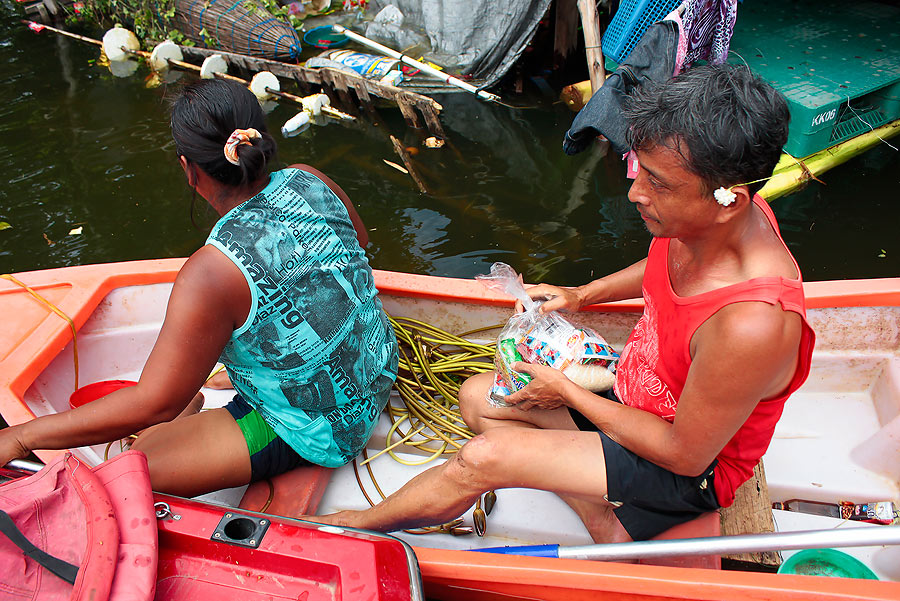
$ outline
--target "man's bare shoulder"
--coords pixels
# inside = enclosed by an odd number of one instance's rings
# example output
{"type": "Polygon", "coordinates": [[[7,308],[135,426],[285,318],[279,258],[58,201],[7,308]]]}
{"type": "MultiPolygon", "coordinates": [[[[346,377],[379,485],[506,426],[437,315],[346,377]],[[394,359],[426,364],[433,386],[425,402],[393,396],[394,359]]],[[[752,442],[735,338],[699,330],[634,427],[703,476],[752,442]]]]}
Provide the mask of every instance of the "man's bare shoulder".
{"type": "Polygon", "coordinates": [[[747,259],[744,264],[744,279],[751,279],[763,277],[780,277],[791,280],[799,279],[800,275],[793,258],[783,241],[772,227],[764,213],[758,207],[754,207],[759,235],[755,237],[752,243],[747,250],[747,259]]]}
{"type": "Polygon", "coordinates": [[[738,367],[751,368],[759,373],[767,373],[767,382],[761,398],[769,398],[781,392],[788,384],[795,369],[803,325],[801,316],[795,312],[783,309],[781,305],[758,301],[742,301],[725,306],[708,319],[699,327],[692,340],[692,357],[717,357],[718,361],[738,367]]]}

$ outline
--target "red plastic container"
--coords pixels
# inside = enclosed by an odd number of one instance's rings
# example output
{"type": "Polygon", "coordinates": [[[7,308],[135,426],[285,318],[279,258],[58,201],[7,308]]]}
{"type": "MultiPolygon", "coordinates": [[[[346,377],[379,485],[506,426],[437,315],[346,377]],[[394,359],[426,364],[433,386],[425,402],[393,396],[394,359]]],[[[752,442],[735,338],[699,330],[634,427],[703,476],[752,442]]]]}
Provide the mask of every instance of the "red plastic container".
{"type": "Polygon", "coordinates": [[[136,385],[138,382],[127,380],[108,380],[93,383],[81,387],[70,395],[69,404],[72,409],[76,408],[107,395],[120,389],[136,385]]]}

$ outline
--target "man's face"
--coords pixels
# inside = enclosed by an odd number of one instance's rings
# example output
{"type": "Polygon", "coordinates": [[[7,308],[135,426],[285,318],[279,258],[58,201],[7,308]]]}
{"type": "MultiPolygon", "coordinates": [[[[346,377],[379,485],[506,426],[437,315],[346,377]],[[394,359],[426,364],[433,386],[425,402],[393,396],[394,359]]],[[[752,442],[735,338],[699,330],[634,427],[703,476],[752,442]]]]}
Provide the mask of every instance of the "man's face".
{"type": "Polygon", "coordinates": [[[634,203],[650,233],[657,237],[688,238],[700,233],[714,221],[718,207],[704,187],[702,180],[684,167],[684,158],[676,151],[661,145],[636,152],[640,165],[640,170],[628,193],[629,200],[634,203]]]}

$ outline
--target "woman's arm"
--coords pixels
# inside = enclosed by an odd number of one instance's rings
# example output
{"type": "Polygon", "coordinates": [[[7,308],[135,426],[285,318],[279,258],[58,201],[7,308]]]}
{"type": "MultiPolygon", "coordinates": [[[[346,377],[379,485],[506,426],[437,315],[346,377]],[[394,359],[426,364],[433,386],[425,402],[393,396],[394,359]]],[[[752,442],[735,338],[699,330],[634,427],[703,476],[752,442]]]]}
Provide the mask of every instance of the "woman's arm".
{"type": "Polygon", "coordinates": [[[173,419],[185,408],[203,384],[235,327],[246,319],[250,305],[250,290],[240,270],[214,247],[205,246],[187,261],[176,279],[160,334],[136,386],[120,390],[76,409],[38,418],[0,432],[0,466],[35,449],[66,449],[118,439],[155,424],[173,419]]]}
{"type": "Polygon", "coordinates": [[[326,184],[338,197],[343,203],[347,210],[356,231],[358,240],[361,247],[364,248],[368,245],[369,239],[367,229],[348,196],[338,185],[325,174],[313,167],[303,164],[293,164],[288,167],[293,168],[308,172],[316,176],[326,184]]]}

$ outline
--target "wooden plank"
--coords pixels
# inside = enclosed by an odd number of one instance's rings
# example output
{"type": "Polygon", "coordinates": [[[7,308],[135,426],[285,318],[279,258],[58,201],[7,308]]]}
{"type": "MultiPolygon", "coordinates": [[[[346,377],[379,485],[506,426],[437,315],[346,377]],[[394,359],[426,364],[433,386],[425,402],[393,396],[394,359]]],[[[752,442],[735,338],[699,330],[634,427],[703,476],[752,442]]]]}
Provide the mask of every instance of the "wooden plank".
{"type": "MultiPolygon", "coordinates": [[[[771,501],[769,496],[762,459],[754,470],[753,476],[736,491],[735,502],[729,507],[720,510],[721,522],[721,534],[725,536],[742,534],[774,532],[774,524],[771,501]]],[[[730,555],[725,558],[737,561],[776,567],[783,563],[780,553],[772,551],[761,552],[730,555]]]]}
{"type": "Polygon", "coordinates": [[[578,23],[577,0],[556,0],[555,13],[554,42],[554,55],[559,58],[565,59],[577,45],[577,27],[578,23]]]}
{"type": "Polygon", "coordinates": [[[348,109],[355,112],[356,104],[349,92],[349,87],[344,72],[336,70],[331,70],[322,74],[323,82],[327,82],[337,93],[340,100],[340,104],[348,109]]]}
{"type": "Polygon", "coordinates": [[[421,128],[421,123],[418,114],[410,104],[408,104],[406,100],[402,98],[397,98],[396,102],[408,125],[415,128],[421,128]]]}
{"type": "Polygon", "coordinates": [[[446,137],[436,110],[434,108],[433,103],[417,103],[416,106],[423,115],[427,128],[431,134],[442,139],[446,137]]]}
{"type": "Polygon", "coordinates": [[[364,87],[369,95],[393,101],[397,98],[404,98],[411,104],[421,103],[430,104],[435,112],[439,112],[442,108],[440,104],[427,96],[392,86],[387,86],[353,73],[328,68],[310,69],[297,65],[210,49],[181,46],[182,51],[185,57],[200,60],[214,54],[221,54],[229,64],[241,65],[242,68],[252,72],[267,70],[279,77],[289,78],[299,82],[305,82],[321,86],[330,73],[339,73],[345,82],[354,81],[364,87]]]}

